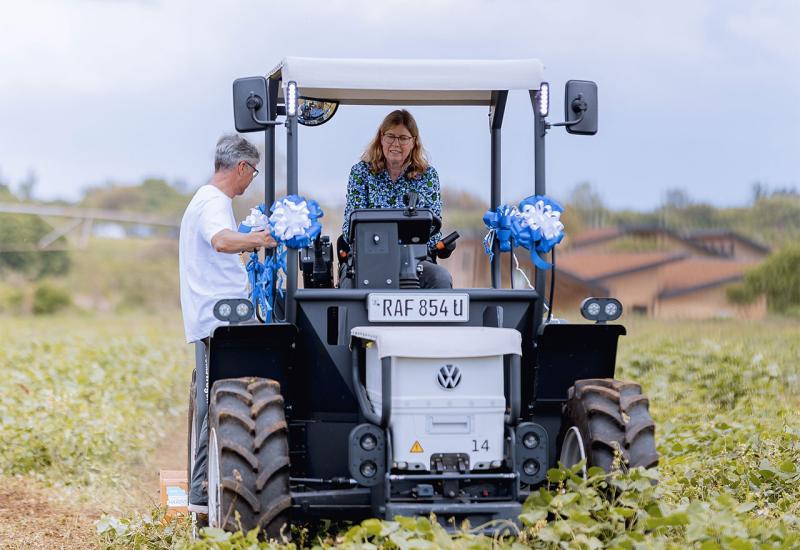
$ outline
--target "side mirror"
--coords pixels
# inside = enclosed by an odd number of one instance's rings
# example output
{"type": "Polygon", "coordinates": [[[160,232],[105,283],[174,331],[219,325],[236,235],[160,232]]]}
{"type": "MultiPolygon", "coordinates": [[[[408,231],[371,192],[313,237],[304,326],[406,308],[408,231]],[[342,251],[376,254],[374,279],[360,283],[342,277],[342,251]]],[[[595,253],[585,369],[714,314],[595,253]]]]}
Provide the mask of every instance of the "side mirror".
{"type": "Polygon", "coordinates": [[[265,77],[248,77],[236,79],[233,84],[233,97],[234,121],[236,130],[243,133],[264,130],[266,126],[265,122],[270,121],[269,96],[267,89],[267,81],[265,77]]]}
{"type": "Polygon", "coordinates": [[[298,100],[298,123],[305,126],[319,126],[330,120],[337,111],[339,103],[320,99],[306,98],[300,97],[298,100]]]}
{"type": "Polygon", "coordinates": [[[598,125],[598,108],[597,87],[596,82],[580,80],[571,80],[566,83],[565,92],[565,124],[567,132],[571,134],[588,135],[593,135],[597,133],[598,125]]]}

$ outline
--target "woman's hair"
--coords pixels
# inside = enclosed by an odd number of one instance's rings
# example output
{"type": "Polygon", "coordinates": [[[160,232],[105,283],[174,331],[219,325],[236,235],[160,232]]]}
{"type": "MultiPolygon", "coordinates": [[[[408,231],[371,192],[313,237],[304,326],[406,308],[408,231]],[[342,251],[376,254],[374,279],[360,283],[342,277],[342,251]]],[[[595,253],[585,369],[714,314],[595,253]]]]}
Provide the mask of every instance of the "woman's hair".
{"type": "Polygon", "coordinates": [[[382,135],[396,125],[403,125],[408,129],[414,139],[412,148],[408,157],[409,166],[406,176],[410,179],[416,179],[428,169],[428,162],[421,141],[415,118],[405,109],[393,111],[386,116],[380,125],[375,136],[367,147],[361,159],[368,163],[372,173],[376,174],[386,168],[386,160],[383,153],[382,144],[382,135]]]}

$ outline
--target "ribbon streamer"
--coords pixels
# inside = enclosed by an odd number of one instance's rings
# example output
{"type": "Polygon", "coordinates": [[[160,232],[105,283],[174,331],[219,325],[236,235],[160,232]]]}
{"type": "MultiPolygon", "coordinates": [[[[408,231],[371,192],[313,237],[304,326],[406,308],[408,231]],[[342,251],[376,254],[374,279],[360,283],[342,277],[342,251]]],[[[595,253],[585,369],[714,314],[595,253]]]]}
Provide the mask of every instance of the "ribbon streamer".
{"type": "Polygon", "coordinates": [[[556,202],[544,196],[534,195],[522,200],[516,208],[505,205],[498,206],[494,211],[487,211],[483,219],[489,231],[484,239],[484,248],[491,260],[493,256],[493,240],[498,240],[500,252],[509,252],[516,246],[520,246],[530,251],[532,263],[539,269],[546,270],[553,266],[540,257],[538,253],[547,253],[564,238],[564,226],[560,219],[563,208],[556,202]]]}
{"type": "Polygon", "coordinates": [[[483,215],[483,220],[489,231],[484,239],[484,249],[492,260],[494,254],[493,245],[494,241],[497,241],[500,252],[509,252],[513,249],[512,236],[512,223],[514,215],[514,210],[505,204],[497,207],[495,211],[488,211],[483,215]]]}
{"type": "Polygon", "coordinates": [[[264,203],[251,210],[250,215],[239,224],[239,232],[246,233],[262,230],[269,230],[279,245],[271,253],[266,255],[264,262],[260,261],[257,252],[252,252],[246,267],[250,284],[250,297],[255,309],[261,308],[265,323],[271,323],[273,319],[274,302],[276,297],[283,297],[283,284],[287,267],[287,248],[298,249],[308,246],[320,233],[321,225],[317,220],[323,216],[323,212],[316,201],[308,200],[296,195],[291,195],[274,202],[270,209],[268,218],[264,203]]]}

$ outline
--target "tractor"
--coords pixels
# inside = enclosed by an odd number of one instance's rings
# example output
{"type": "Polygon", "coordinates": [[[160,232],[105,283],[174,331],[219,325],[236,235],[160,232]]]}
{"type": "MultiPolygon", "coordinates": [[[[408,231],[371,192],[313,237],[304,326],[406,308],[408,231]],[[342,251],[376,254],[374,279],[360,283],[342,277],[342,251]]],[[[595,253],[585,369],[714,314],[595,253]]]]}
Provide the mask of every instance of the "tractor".
{"type": "MultiPolygon", "coordinates": [[[[260,323],[249,300],[220,300],[214,314],[223,322],[210,336],[204,374],[194,377],[190,403],[208,400],[208,524],[225,529],[258,528],[273,538],[293,522],[344,521],[434,514],[444,525],[483,525],[498,520],[517,520],[526,497],[546,480],[547,470],[558,465],[654,467],[658,460],[648,402],[637,383],[614,380],[617,345],[626,328],[613,322],[622,314],[622,305],[611,297],[586,297],[580,312],[590,322],[566,323],[545,315],[554,298],[544,296],[547,272],[537,268],[531,289],[502,288],[500,252],[491,258],[491,288],[420,289],[417,266],[430,236],[440,230],[441,220],[427,208],[417,208],[412,197],[400,208],[355,210],[350,220],[349,251],[334,255],[330,236],[318,237],[305,249],[287,251],[285,290],[275,302],[273,322],[260,323]],[[343,263],[342,275],[350,284],[334,284],[335,258],[343,263]]],[[[545,195],[545,135],[550,128],[563,125],[570,134],[593,135],[597,130],[597,86],[593,81],[571,80],[565,85],[565,121],[547,123],[550,91],[538,59],[476,60],[324,59],[288,57],[263,77],[239,78],[233,84],[234,121],[238,132],[265,132],[265,204],[275,201],[276,127],[285,128],[287,193],[298,195],[298,129],[326,123],[341,105],[480,106],[488,107],[491,165],[489,183],[492,208],[501,202],[501,131],[509,90],[528,90],[533,110],[534,144],[533,193],[545,195]]],[[[201,434],[196,406],[190,409],[189,472],[201,434]]]]}

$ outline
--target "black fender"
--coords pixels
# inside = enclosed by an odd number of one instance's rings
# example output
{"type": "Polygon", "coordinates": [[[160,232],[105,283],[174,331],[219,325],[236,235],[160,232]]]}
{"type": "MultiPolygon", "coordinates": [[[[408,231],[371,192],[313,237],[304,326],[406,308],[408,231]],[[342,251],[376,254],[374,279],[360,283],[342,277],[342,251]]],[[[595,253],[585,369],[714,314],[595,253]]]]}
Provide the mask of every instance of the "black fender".
{"type": "Polygon", "coordinates": [[[546,428],[550,442],[549,451],[549,467],[554,467],[556,463],[556,441],[561,426],[562,408],[567,399],[567,391],[577,380],[596,378],[614,378],[617,348],[619,336],[627,334],[624,326],[612,324],[552,324],[545,326],[537,339],[535,377],[532,408],[533,420],[546,428]]]}

